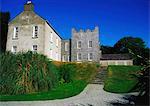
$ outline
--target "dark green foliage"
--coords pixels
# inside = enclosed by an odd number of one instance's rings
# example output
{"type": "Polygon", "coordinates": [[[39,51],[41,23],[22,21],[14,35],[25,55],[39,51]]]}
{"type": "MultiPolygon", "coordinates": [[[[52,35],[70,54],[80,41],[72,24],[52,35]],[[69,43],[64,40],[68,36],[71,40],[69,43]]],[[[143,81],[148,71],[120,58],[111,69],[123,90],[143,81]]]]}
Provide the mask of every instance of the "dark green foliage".
{"type": "Polygon", "coordinates": [[[129,92],[134,89],[132,88],[138,83],[138,79],[131,74],[137,74],[137,72],[139,72],[141,68],[140,66],[109,66],[107,70],[108,70],[108,74],[104,84],[104,90],[111,92],[122,93],[129,92]]]}
{"type": "Polygon", "coordinates": [[[1,101],[26,101],[41,100],[46,100],[61,99],[73,96],[78,94],[86,87],[87,83],[85,81],[79,80],[78,81],[74,81],[69,83],[65,83],[58,86],[47,92],[42,92],[31,94],[15,95],[1,95],[0,100],[1,101]]]}
{"type": "Polygon", "coordinates": [[[62,83],[67,83],[73,81],[73,79],[72,79],[75,74],[76,68],[76,64],[70,63],[66,64],[68,63],[66,63],[62,64],[59,68],[59,79],[61,83],[64,82],[62,83]]]}
{"type": "Polygon", "coordinates": [[[10,17],[10,13],[8,12],[0,12],[0,53],[3,52],[5,52],[6,48],[7,35],[8,29],[8,24],[10,17]]]}
{"type": "Polygon", "coordinates": [[[106,46],[102,45],[100,49],[101,49],[103,55],[104,54],[114,54],[115,52],[114,47],[108,46],[106,46]]]}
{"type": "Polygon", "coordinates": [[[36,92],[41,91],[47,91],[54,87],[57,82],[58,82],[57,73],[58,72],[56,67],[52,64],[46,56],[35,53],[30,52],[24,53],[13,54],[9,52],[7,52],[0,55],[0,68],[1,66],[0,73],[1,76],[0,81],[0,94],[12,94],[10,95],[19,94],[23,94],[36,92]]]}
{"type": "Polygon", "coordinates": [[[130,50],[136,55],[139,55],[143,57],[143,58],[139,58],[139,57],[134,58],[134,64],[137,65],[145,64],[144,60],[142,59],[145,58],[147,58],[148,60],[149,56],[149,50],[150,49],[146,48],[145,42],[140,38],[136,37],[135,38],[133,37],[128,36],[130,37],[125,37],[119,40],[114,46],[114,51],[117,53],[129,53],[129,49],[130,50]]]}

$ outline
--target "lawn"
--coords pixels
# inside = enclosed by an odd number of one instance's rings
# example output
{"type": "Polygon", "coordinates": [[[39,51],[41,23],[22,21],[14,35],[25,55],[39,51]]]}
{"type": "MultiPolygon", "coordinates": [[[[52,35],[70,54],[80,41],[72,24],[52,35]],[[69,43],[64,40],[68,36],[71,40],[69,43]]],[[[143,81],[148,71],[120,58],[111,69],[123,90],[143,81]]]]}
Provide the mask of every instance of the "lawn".
{"type": "Polygon", "coordinates": [[[49,100],[60,99],[70,97],[78,94],[86,87],[87,83],[85,81],[79,80],[81,81],[77,80],[79,81],[69,82],[71,83],[62,84],[57,87],[52,89],[51,91],[47,92],[42,92],[30,94],[14,95],[1,95],[0,98],[1,101],[26,101],[41,100],[49,100]]]}
{"type": "Polygon", "coordinates": [[[108,66],[107,71],[108,71],[107,78],[105,80],[104,86],[104,90],[111,92],[118,93],[124,93],[132,91],[134,86],[138,83],[138,79],[131,74],[137,74],[138,70],[139,72],[141,68],[140,66],[108,66]]]}

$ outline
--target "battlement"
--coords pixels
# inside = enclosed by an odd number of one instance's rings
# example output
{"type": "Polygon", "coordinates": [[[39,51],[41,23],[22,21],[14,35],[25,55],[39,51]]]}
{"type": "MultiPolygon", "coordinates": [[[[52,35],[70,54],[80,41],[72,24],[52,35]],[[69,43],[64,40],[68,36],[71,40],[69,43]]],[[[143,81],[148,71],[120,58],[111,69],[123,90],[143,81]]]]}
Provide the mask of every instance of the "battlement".
{"type": "Polygon", "coordinates": [[[72,28],[72,33],[85,33],[94,32],[98,32],[99,30],[98,26],[97,26],[92,30],[88,29],[86,30],[80,29],[79,31],[74,28],[72,28]]]}

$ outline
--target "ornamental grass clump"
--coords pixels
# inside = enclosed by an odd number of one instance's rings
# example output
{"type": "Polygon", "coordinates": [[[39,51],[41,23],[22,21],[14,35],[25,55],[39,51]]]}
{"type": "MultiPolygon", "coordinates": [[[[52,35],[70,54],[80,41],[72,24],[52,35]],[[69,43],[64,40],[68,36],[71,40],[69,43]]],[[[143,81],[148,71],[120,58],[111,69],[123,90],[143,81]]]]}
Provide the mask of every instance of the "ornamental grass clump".
{"type": "Polygon", "coordinates": [[[9,52],[7,52],[5,53],[0,55],[0,76],[1,74],[0,83],[0,94],[7,94],[11,95],[22,94],[27,94],[31,93],[44,91],[48,91],[56,85],[58,81],[58,72],[57,68],[46,56],[39,54],[30,52],[24,53],[13,54],[9,52]]]}

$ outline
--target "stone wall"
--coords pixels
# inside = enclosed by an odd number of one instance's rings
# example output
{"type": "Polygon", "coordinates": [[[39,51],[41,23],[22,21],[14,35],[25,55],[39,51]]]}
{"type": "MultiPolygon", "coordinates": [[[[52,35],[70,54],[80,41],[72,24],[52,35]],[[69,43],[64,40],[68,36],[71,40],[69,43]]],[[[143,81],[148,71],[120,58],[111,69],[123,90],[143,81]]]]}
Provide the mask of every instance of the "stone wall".
{"type": "Polygon", "coordinates": [[[61,56],[62,54],[61,60],[64,62],[70,62],[71,60],[71,40],[62,40],[61,45],[62,45],[61,48],[61,56]]]}
{"type": "Polygon", "coordinates": [[[17,46],[17,52],[23,51],[24,52],[31,50],[32,50],[32,46],[36,44],[38,47],[37,52],[40,53],[44,53],[44,20],[43,20],[37,15],[32,11],[27,11],[23,12],[19,15],[13,20],[9,23],[8,33],[7,42],[6,50],[9,51],[10,51],[12,50],[12,46],[17,46]],[[38,37],[36,38],[32,38],[33,30],[33,26],[37,25],[39,29],[38,33],[38,37]],[[14,31],[14,27],[18,27],[18,38],[14,39],[13,38],[14,31]]]}
{"type": "Polygon", "coordinates": [[[61,61],[61,38],[59,36],[47,22],[45,22],[45,35],[44,44],[45,42],[44,49],[44,54],[46,55],[51,59],[57,61],[61,61]],[[57,39],[58,41],[58,46],[57,43],[57,39]]]}
{"type": "Polygon", "coordinates": [[[77,58],[77,53],[81,53],[81,57],[82,57],[81,61],[83,62],[84,61],[89,61],[88,57],[88,53],[92,53],[93,54],[93,58],[92,61],[99,62],[100,58],[99,42],[99,31],[98,27],[94,27],[96,28],[93,30],[89,30],[89,29],[85,31],[81,30],[79,32],[77,31],[73,28],[72,30],[72,34],[71,49],[71,61],[76,62],[74,61],[78,61],[77,58]],[[77,42],[80,41],[81,41],[81,47],[79,50],[77,47],[77,42]],[[90,49],[88,46],[88,42],[91,41],[92,41],[92,46],[90,49]]]}
{"type": "Polygon", "coordinates": [[[100,60],[101,67],[102,66],[115,65],[133,65],[133,60],[100,60]]]}

